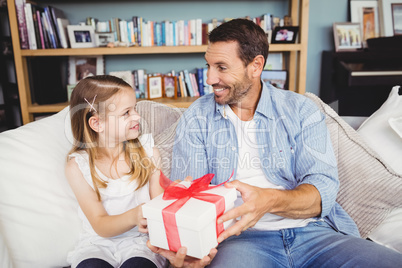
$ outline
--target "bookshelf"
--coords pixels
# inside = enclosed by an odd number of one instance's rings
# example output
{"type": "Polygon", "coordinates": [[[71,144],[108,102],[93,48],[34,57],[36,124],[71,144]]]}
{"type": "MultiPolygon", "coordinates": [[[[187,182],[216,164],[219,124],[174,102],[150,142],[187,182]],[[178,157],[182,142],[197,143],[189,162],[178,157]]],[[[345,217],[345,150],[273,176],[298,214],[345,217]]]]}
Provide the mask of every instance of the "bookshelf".
{"type": "MultiPolygon", "coordinates": [[[[185,55],[196,54],[202,58],[207,46],[166,46],[144,47],[93,48],[69,49],[43,49],[31,50],[21,49],[19,41],[19,33],[14,0],[7,0],[8,9],[14,54],[16,73],[19,92],[20,105],[23,124],[29,123],[34,120],[34,114],[45,113],[54,113],[60,111],[69,104],[64,103],[41,105],[32,102],[31,95],[27,59],[31,57],[77,56],[82,56],[101,55],[105,56],[120,55],[154,55],[177,54],[185,55]]],[[[270,44],[270,52],[283,52],[287,61],[286,63],[289,75],[289,89],[301,94],[305,93],[307,56],[308,30],[309,0],[288,0],[289,15],[292,17],[293,24],[300,27],[298,39],[299,41],[295,44],[270,44]]],[[[188,98],[166,99],[160,99],[154,100],[170,105],[178,107],[188,107],[196,98],[188,98]]],[[[95,7],[95,2],[88,0],[85,2],[92,3],[95,7]]],[[[79,3],[74,1],[70,3],[73,5],[79,3]]],[[[170,3],[166,0],[165,5],[170,3]]]]}
{"type": "Polygon", "coordinates": [[[21,125],[21,121],[19,109],[18,91],[15,77],[15,73],[13,52],[11,48],[12,42],[9,28],[8,11],[6,6],[0,6],[0,56],[0,132],[15,128],[21,125]]]}

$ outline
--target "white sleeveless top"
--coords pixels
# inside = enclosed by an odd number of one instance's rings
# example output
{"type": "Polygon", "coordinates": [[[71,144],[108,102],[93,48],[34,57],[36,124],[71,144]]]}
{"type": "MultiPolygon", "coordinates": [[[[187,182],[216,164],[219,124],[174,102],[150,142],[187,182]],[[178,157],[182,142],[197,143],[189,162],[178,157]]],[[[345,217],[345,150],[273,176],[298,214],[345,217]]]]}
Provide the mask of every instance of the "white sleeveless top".
{"type": "MultiPolygon", "coordinates": [[[[138,232],[138,226],[116,237],[108,238],[100,237],[93,229],[80,207],[78,207],[78,214],[83,223],[83,229],[77,246],[74,251],[69,253],[68,260],[74,267],[84,259],[98,257],[107,261],[115,267],[119,266],[130,257],[137,256],[145,257],[151,260],[160,267],[164,267],[165,263],[164,258],[152,252],[147,248],[146,243],[149,235],[138,232]],[[105,255],[105,248],[110,251],[105,255]]],[[[149,189],[149,182],[141,188],[136,190],[138,184],[137,180],[130,181],[130,175],[126,175],[118,179],[112,179],[107,177],[96,168],[98,174],[107,184],[107,188],[99,188],[100,193],[103,206],[109,215],[116,215],[121,214],[137,206],[150,200],[149,189]]],[[[89,155],[84,151],[79,151],[69,155],[69,159],[74,158],[87,183],[94,189],[89,164],[89,155]]],[[[154,141],[151,134],[143,134],[138,138],[149,158],[153,156],[154,141]]]]}

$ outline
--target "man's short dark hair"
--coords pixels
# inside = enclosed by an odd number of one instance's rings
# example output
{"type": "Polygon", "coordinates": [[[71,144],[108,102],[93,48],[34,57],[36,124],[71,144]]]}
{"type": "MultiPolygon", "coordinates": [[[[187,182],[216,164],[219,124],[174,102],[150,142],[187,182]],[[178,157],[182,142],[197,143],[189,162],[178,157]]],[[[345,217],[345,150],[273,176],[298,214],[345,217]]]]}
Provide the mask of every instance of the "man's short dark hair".
{"type": "Polygon", "coordinates": [[[220,42],[236,41],[238,43],[239,47],[238,53],[240,58],[246,66],[253,61],[254,58],[258,55],[262,55],[265,61],[264,63],[264,67],[267,59],[269,46],[267,36],[263,29],[252,21],[247,19],[234,19],[227,22],[223,23],[219,26],[210,32],[208,36],[211,43],[220,42]]]}

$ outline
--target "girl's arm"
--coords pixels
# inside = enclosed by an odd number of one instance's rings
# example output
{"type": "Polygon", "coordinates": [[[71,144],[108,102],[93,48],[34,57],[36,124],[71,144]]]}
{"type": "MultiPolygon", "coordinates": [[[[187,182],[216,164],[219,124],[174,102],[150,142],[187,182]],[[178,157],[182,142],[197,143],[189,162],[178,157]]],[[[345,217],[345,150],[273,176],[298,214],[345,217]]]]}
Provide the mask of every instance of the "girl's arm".
{"type": "Polygon", "coordinates": [[[141,206],[139,206],[119,215],[108,215],[101,201],[99,201],[96,193],[85,180],[75,160],[71,159],[67,162],[66,169],[66,176],[69,183],[83,212],[89,221],[91,225],[97,234],[102,237],[113,237],[128,231],[139,224],[142,219],[142,211],[141,206]]]}
{"type": "Polygon", "coordinates": [[[150,195],[151,199],[152,199],[159,195],[164,191],[159,182],[160,178],[160,172],[161,161],[160,154],[159,150],[155,147],[153,149],[153,155],[152,160],[156,168],[154,172],[151,175],[149,180],[150,195]]]}

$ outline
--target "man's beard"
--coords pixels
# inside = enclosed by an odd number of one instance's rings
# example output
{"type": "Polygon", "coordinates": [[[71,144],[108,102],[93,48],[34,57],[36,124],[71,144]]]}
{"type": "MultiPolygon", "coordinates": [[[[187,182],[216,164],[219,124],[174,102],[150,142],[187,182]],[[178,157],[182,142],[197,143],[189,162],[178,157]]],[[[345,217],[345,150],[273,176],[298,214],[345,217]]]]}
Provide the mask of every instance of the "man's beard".
{"type": "Polygon", "coordinates": [[[218,104],[222,105],[239,103],[248,93],[251,87],[252,87],[252,83],[248,77],[244,77],[246,78],[241,82],[236,82],[233,86],[229,87],[224,87],[229,89],[229,93],[225,98],[221,99],[217,99],[215,95],[215,100],[218,104]]]}

